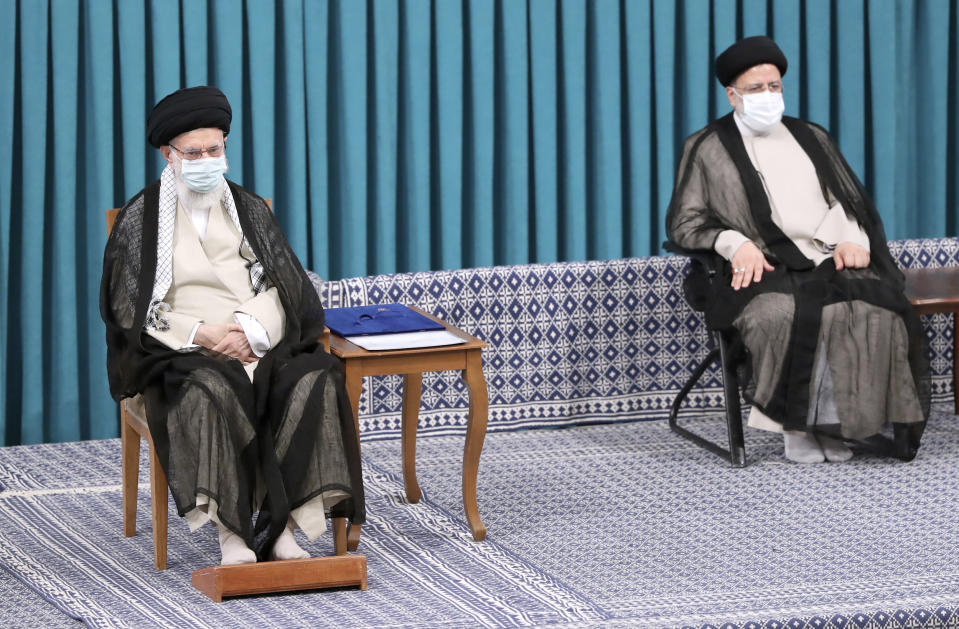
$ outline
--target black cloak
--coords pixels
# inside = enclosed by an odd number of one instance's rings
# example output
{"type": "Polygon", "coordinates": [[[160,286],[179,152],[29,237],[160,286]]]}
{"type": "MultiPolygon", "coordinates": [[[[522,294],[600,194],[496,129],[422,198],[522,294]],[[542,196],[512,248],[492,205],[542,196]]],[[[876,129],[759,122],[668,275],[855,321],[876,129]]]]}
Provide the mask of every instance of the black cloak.
{"type": "Polygon", "coordinates": [[[286,316],[285,337],[259,361],[252,383],[239,361],[206,349],[172,350],[145,333],[144,326],[152,294],[157,264],[159,181],[137,194],[119,213],[106,246],[100,296],[101,315],[106,324],[107,364],[111,393],[116,400],[144,393],[149,427],[180,516],[195,508],[197,492],[216,500],[220,522],[243,537],[262,560],[286,524],[289,511],[330,490],[345,492],[349,497],[329,509],[332,517],[347,517],[359,525],[366,519],[357,435],[339,361],[324,351],[318,341],[324,329],[324,313],[316,292],[263,199],[228,181],[242,230],[272,286],[276,287],[286,316]],[[254,502],[261,498],[256,524],[252,525],[254,502]]]}
{"type": "Polygon", "coordinates": [[[692,306],[704,311],[709,328],[728,331],[745,346],[749,359],[745,361],[746,399],[788,430],[817,430],[809,424],[810,408],[816,404],[814,373],[821,349],[826,352],[837,390],[846,402],[840,410],[840,423],[844,425],[843,411],[852,416],[864,409],[879,410],[881,417],[866,416],[842,426],[841,437],[867,441],[883,451],[908,459],[915,454],[929,408],[929,389],[923,337],[919,319],[903,293],[904,277],[890,254],[879,214],[831,137],[821,126],[784,116],[782,122],[812,161],[825,198],[837,200],[868,234],[871,252],[869,268],[837,271],[832,257],[815,266],[773,221],[767,193],[746,152],[741,134],[731,112],[689,137],[684,144],[667,217],[667,233],[671,242],[683,249],[713,254],[721,266],[718,280],[709,282],[701,265],[693,265],[685,286],[692,306]],[[757,245],[776,270],[764,273],[762,280],[736,292],[731,288],[732,266],[713,251],[716,238],[726,229],[738,230],[757,245]],[[875,314],[892,321],[883,334],[867,333],[877,356],[899,356],[884,364],[864,364],[856,352],[842,346],[845,333],[825,327],[826,316],[840,312],[851,334],[860,334],[855,328],[867,324],[850,316],[865,309],[870,322],[875,314]],[[763,303],[757,296],[785,297],[791,315],[777,341],[750,344],[744,332],[766,316],[751,304],[763,303]],[[760,370],[777,375],[762,394],[755,389],[760,370]],[[878,431],[891,421],[896,449],[878,431]],[[916,412],[889,417],[904,408],[914,408],[916,412]]]}

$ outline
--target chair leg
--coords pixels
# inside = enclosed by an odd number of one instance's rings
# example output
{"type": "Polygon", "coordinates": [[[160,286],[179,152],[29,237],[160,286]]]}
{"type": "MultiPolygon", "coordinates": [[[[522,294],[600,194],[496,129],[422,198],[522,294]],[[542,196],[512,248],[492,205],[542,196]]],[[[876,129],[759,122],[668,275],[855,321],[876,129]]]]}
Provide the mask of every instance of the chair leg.
{"type": "Polygon", "coordinates": [[[356,551],[361,537],[362,530],[362,526],[358,524],[350,524],[348,528],[348,532],[347,549],[352,552],[356,551]]]}
{"type": "Polygon", "coordinates": [[[669,421],[670,428],[679,434],[683,434],[688,431],[679,427],[677,421],[679,411],[683,402],[687,397],[689,393],[702,376],[705,371],[716,358],[719,352],[718,348],[713,348],[707,355],[701,363],[696,368],[674,400],[670,410],[669,421]]]}
{"type": "Polygon", "coordinates": [[[340,517],[332,518],[334,541],[334,551],[335,555],[345,555],[347,551],[347,527],[346,518],[340,517]]]}
{"type": "Polygon", "coordinates": [[[150,464],[153,537],[156,570],[164,570],[167,566],[167,536],[168,514],[168,487],[165,475],[160,465],[156,451],[150,443],[150,464]]]}
{"type": "Polygon", "coordinates": [[[734,370],[730,367],[731,361],[728,355],[728,348],[724,337],[718,332],[714,332],[714,339],[719,350],[722,376],[724,391],[729,449],[728,453],[730,462],[734,467],[746,467],[746,460],[738,380],[734,370]]]}
{"type": "Polygon", "coordinates": [[[121,415],[122,500],[124,536],[129,537],[135,535],[136,529],[136,519],[138,484],[140,444],[140,437],[133,428],[122,401],[120,405],[121,415]]]}
{"type": "Polygon", "coordinates": [[[738,380],[733,370],[727,367],[728,357],[728,348],[721,332],[713,331],[714,347],[694,371],[675,399],[670,410],[669,425],[672,431],[708,450],[728,460],[735,467],[746,467],[746,462],[744,442],[741,419],[741,406],[739,402],[738,380]],[[711,364],[718,357],[720,361],[724,392],[729,449],[724,448],[678,425],[678,413],[683,401],[711,364]]]}

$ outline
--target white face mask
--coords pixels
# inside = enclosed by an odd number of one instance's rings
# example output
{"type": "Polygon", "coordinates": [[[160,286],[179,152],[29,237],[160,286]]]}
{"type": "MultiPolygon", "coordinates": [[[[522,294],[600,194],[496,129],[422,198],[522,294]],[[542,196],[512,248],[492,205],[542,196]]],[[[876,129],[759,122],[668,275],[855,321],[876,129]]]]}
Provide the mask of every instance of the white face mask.
{"type": "Polygon", "coordinates": [[[214,190],[220,183],[227,170],[225,154],[218,157],[211,157],[194,160],[184,160],[175,155],[175,158],[179,164],[179,176],[187,187],[198,193],[205,193],[214,190]]]}
{"type": "Polygon", "coordinates": [[[785,107],[782,93],[776,93],[765,91],[755,94],[747,94],[743,95],[736,91],[743,101],[743,110],[740,115],[743,123],[757,133],[763,134],[769,131],[781,120],[785,107]]]}

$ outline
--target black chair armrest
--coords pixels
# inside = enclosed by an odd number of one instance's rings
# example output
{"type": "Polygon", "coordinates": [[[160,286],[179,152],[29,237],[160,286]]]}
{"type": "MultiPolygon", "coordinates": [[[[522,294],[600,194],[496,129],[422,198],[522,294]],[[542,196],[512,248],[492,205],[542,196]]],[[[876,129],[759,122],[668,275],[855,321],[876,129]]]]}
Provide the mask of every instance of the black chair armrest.
{"type": "Polygon", "coordinates": [[[670,253],[687,257],[693,261],[698,263],[707,271],[710,278],[711,279],[720,272],[723,262],[723,258],[713,251],[703,250],[696,250],[686,249],[670,241],[663,242],[663,249],[670,253]]]}

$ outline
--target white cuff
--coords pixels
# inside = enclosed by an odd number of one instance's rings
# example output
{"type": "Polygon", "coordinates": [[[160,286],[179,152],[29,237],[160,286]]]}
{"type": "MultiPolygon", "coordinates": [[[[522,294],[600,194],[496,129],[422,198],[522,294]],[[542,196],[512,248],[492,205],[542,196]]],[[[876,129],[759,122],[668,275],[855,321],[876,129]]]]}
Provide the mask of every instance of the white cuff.
{"type": "Polygon", "coordinates": [[[815,247],[824,253],[831,253],[841,242],[851,242],[869,251],[870,247],[868,237],[864,231],[858,224],[856,220],[847,216],[842,206],[837,203],[829,209],[825,217],[814,234],[812,240],[815,247]]]}
{"type": "Polygon", "coordinates": [[[745,242],[749,242],[751,240],[743,234],[735,230],[725,230],[720,233],[715,242],[714,246],[714,250],[727,260],[731,260],[736,252],[745,242]]]}
{"type": "Polygon", "coordinates": [[[268,334],[262,324],[249,314],[237,311],[233,313],[236,321],[241,326],[253,352],[258,357],[264,356],[271,347],[268,334]]]}
{"type": "Polygon", "coordinates": [[[194,326],[190,334],[186,343],[183,347],[188,348],[196,347],[194,340],[200,326],[203,325],[203,321],[198,321],[194,326]]]}

